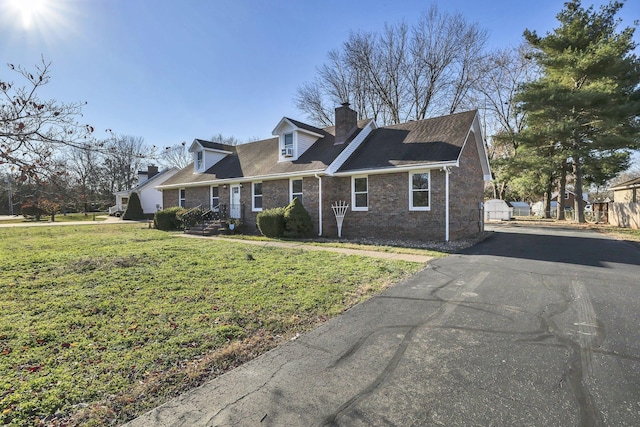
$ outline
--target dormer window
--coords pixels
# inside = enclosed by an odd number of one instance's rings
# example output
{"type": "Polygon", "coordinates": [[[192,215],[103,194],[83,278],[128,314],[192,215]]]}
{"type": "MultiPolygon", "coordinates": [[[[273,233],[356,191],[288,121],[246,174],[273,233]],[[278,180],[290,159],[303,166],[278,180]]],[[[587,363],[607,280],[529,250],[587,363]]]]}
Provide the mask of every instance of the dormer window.
{"type": "Polygon", "coordinates": [[[284,140],[282,152],[282,156],[285,157],[293,157],[294,153],[293,133],[288,133],[284,135],[284,140]]]}
{"type": "Polygon", "coordinates": [[[204,165],[204,155],[203,151],[197,151],[196,154],[196,168],[199,172],[200,171],[203,169],[204,165]]]}
{"type": "Polygon", "coordinates": [[[323,130],[284,117],[275,128],[272,132],[273,136],[278,136],[278,162],[289,162],[296,161],[318,140],[326,136],[323,130]]]}

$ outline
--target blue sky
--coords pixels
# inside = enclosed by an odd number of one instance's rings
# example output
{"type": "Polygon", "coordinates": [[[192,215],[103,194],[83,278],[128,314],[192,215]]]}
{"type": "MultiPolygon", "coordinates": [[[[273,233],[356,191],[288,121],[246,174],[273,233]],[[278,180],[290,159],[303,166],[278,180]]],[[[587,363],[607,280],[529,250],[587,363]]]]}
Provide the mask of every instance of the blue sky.
{"type": "MultiPolygon", "coordinates": [[[[147,144],[163,147],[220,133],[243,140],[268,137],[283,115],[305,121],[305,116],[295,108],[293,100],[297,87],[315,77],[315,68],[324,63],[329,50],[339,48],[352,30],[379,30],[387,23],[395,24],[403,20],[411,25],[433,3],[446,12],[461,12],[469,21],[477,22],[490,33],[490,46],[497,48],[518,45],[525,27],[543,34],[556,26],[555,16],[562,8],[562,0],[539,0],[527,2],[519,0],[449,0],[445,1],[381,0],[208,0],[0,0],[0,78],[17,81],[4,64],[11,63],[31,67],[39,62],[41,56],[52,63],[52,81],[40,95],[62,101],[87,101],[81,121],[95,126],[97,138],[106,137],[105,128],[121,134],[143,137],[147,144]],[[32,14],[20,13],[17,4],[35,4],[32,14]]],[[[628,1],[621,16],[627,26],[640,17],[640,1],[628,1]]],[[[583,5],[606,3],[584,1],[583,5]]]]}

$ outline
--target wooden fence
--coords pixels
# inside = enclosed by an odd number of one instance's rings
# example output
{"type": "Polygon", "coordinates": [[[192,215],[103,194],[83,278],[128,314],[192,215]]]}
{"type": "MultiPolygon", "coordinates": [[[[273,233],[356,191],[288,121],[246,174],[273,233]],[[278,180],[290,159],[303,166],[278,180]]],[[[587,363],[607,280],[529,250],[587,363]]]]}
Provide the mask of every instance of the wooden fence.
{"type": "Polygon", "coordinates": [[[609,224],[620,227],[636,229],[640,229],[640,203],[609,203],[609,224]]]}

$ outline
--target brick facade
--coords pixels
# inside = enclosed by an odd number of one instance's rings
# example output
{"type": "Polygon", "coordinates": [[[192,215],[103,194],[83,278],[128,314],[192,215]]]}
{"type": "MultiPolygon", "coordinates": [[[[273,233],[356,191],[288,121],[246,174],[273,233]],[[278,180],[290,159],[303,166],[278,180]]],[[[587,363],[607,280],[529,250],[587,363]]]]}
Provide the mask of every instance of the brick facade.
{"type": "MultiPolygon", "coordinates": [[[[368,211],[352,211],[351,206],[351,177],[322,177],[322,202],[323,226],[322,235],[326,237],[337,237],[337,223],[330,205],[338,201],[346,201],[350,206],[343,223],[342,234],[343,238],[368,238],[412,240],[445,240],[445,172],[439,169],[430,171],[430,211],[410,211],[409,206],[409,172],[368,175],[368,211]]],[[[479,204],[482,200],[483,184],[482,171],[474,141],[470,141],[463,150],[460,168],[452,168],[450,175],[450,239],[454,240],[475,235],[479,232],[479,204]]],[[[290,179],[262,181],[263,199],[263,209],[287,206],[289,202],[290,179]]],[[[318,212],[318,200],[319,180],[315,176],[303,177],[303,204],[311,216],[314,227],[314,235],[318,234],[319,223],[318,212]]],[[[240,200],[244,207],[245,233],[257,233],[256,218],[259,212],[252,211],[252,182],[243,182],[240,194],[240,200]]],[[[210,205],[210,186],[186,188],[186,208],[210,205]]],[[[163,206],[177,206],[178,190],[163,190],[163,206]]],[[[219,185],[219,199],[221,204],[230,205],[229,189],[219,185]]]]}
{"type": "Polygon", "coordinates": [[[460,156],[460,168],[452,168],[450,175],[450,240],[456,240],[477,235],[481,230],[482,213],[479,206],[483,202],[484,188],[484,181],[482,168],[479,155],[473,134],[470,135],[460,156]]]}

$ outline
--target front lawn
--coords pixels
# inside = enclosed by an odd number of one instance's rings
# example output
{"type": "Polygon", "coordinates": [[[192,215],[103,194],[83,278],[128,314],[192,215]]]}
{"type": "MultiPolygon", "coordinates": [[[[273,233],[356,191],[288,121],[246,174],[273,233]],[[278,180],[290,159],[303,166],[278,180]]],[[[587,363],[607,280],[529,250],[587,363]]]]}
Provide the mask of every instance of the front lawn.
{"type": "MultiPolygon", "coordinates": [[[[95,213],[84,213],[56,214],[53,222],[89,221],[104,221],[109,214],[97,212],[95,213]]],[[[4,219],[0,221],[0,224],[10,224],[40,222],[50,222],[51,218],[49,215],[43,215],[39,222],[34,218],[26,218],[22,216],[16,216],[10,219],[4,219]]]]}
{"type": "Polygon", "coordinates": [[[422,268],[419,264],[321,252],[261,247],[219,240],[183,239],[137,224],[0,229],[0,423],[14,425],[118,425],[176,395],[254,357],[299,333],[307,330],[422,268]]]}

